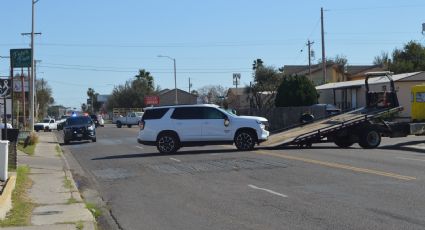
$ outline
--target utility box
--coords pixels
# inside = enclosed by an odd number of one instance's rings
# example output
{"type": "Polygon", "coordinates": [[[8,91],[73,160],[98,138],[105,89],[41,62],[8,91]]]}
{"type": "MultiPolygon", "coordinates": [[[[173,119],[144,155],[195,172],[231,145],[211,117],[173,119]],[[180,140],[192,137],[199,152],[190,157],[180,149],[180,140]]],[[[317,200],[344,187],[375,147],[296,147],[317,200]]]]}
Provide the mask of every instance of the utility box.
{"type": "Polygon", "coordinates": [[[412,96],[412,102],[411,113],[412,121],[416,122],[419,121],[425,121],[425,84],[421,85],[419,85],[413,86],[411,90],[412,96]]]}
{"type": "Polygon", "coordinates": [[[6,181],[8,178],[8,149],[9,141],[0,140],[0,181],[6,181]]]}

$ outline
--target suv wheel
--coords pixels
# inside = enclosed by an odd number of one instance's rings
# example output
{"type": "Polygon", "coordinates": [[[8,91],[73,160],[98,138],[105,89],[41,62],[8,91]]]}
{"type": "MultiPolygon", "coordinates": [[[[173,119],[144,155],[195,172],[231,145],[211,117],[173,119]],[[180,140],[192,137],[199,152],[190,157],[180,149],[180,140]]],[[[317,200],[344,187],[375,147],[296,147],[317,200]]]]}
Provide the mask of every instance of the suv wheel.
{"type": "Polygon", "coordinates": [[[249,131],[240,131],[236,134],[234,142],[238,150],[246,151],[247,150],[251,150],[253,149],[255,145],[256,139],[253,133],[249,131]]]}
{"type": "Polygon", "coordinates": [[[97,141],[95,136],[93,139],[92,137],[92,142],[96,142],[97,141]]]}
{"type": "Polygon", "coordinates": [[[158,149],[160,153],[172,153],[176,152],[179,148],[178,141],[175,135],[171,134],[163,134],[158,138],[157,143],[157,149],[158,149]]]}

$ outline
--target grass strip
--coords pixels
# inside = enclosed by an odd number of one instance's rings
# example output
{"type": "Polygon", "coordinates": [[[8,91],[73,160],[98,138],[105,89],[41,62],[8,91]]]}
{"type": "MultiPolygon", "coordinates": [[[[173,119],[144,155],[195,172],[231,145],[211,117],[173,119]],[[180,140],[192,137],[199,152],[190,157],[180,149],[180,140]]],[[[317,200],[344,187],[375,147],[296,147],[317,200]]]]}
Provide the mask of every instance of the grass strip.
{"type": "Polygon", "coordinates": [[[24,144],[23,142],[19,142],[17,146],[18,150],[19,150],[31,156],[35,155],[34,154],[35,149],[36,145],[37,144],[29,145],[24,148],[24,144]]]}
{"type": "Polygon", "coordinates": [[[5,219],[0,221],[0,227],[21,226],[25,226],[30,225],[31,215],[33,210],[35,206],[29,198],[27,193],[28,189],[32,186],[32,182],[28,176],[30,170],[28,166],[19,166],[17,170],[17,178],[15,188],[12,194],[12,207],[11,211],[7,215],[5,219]]]}

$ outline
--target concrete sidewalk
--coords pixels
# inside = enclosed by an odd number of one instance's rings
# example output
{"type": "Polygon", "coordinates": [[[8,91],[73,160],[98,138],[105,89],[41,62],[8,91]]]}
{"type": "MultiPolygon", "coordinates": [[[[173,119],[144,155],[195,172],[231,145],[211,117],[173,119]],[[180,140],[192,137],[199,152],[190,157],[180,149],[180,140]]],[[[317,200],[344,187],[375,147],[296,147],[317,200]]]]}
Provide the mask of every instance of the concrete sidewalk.
{"type": "Polygon", "coordinates": [[[18,165],[28,165],[30,168],[30,178],[33,182],[32,188],[27,192],[30,198],[36,206],[32,213],[31,222],[32,226],[4,228],[12,230],[42,230],[83,229],[95,230],[95,219],[88,209],[86,208],[69,170],[68,165],[63,155],[57,152],[58,142],[53,132],[38,132],[39,142],[36,147],[34,156],[29,156],[22,153],[18,153],[18,165]]]}

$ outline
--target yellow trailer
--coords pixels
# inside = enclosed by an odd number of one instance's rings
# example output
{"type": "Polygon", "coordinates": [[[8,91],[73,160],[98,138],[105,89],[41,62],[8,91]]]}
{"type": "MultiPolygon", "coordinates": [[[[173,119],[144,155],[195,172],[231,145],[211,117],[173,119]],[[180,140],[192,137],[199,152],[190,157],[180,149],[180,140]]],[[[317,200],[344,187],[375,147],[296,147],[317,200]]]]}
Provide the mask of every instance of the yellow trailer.
{"type": "Polygon", "coordinates": [[[416,122],[421,121],[425,121],[425,84],[421,85],[419,85],[413,86],[411,90],[412,96],[412,102],[411,111],[412,121],[416,122]]]}

